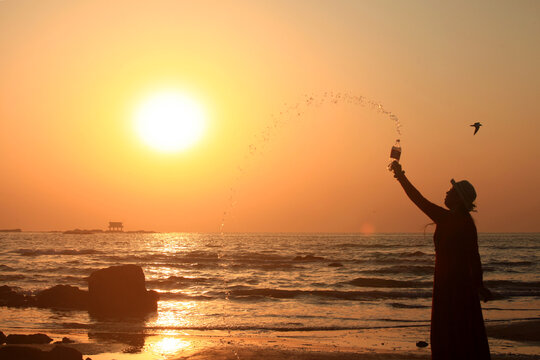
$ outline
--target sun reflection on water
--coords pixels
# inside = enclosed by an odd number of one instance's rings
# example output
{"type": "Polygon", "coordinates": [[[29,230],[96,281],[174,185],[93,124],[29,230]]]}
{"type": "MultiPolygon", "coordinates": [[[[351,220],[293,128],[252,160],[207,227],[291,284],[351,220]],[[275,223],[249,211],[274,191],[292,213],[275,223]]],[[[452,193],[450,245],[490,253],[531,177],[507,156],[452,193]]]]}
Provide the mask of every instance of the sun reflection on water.
{"type": "Polygon", "coordinates": [[[193,301],[172,301],[160,305],[159,313],[157,319],[152,323],[147,325],[163,329],[176,329],[200,325],[193,322],[193,318],[200,314],[197,303],[193,301]]]}
{"type": "Polygon", "coordinates": [[[159,340],[155,342],[148,344],[148,347],[150,351],[161,356],[169,356],[174,355],[190,347],[192,342],[186,340],[175,337],[164,337],[159,340]]]}

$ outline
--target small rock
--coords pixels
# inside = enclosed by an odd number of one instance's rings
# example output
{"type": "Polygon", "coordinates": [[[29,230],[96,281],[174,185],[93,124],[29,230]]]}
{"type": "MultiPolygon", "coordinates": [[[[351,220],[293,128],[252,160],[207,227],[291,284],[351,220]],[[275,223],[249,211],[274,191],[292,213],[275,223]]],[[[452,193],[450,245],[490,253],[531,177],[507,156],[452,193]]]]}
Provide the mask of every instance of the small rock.
{"type": "Polygon", "coordinates": [[[56,341],[52,344],[68,344],[75,343],[75,341],[70,339],[67,337],[63,337],[61,341],[56,341]]]}
{"type": "Polygon", "coordinates": [[[61,342],[65,344],[72,343],[76,342],[75,341],[70,339],[67,337],[63,337],[61,342]]]}
{"type": "Polygon", "coordinates": [[[416,344],[417,347],[422,348],[427,347],[428,345],[428,343],[424,341],[418,341],[416,344]]]}

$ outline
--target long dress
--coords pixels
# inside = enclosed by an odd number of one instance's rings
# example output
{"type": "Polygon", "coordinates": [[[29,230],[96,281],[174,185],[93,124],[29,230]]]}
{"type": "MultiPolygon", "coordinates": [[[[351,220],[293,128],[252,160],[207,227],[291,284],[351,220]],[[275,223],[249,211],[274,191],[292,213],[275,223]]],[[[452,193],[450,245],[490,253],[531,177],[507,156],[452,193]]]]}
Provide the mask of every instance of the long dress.
{"type": "Polygon", "coordinates": [[[435,256],[435,264],[431,320],[431,332],[430,336],[432,360],[483,360],[490,359],[489,347],[477,290],[482,284],[482,269],[478,250],[476,225],[469,213],[449,211],[426,200],[403,175],[398,178],[409,198],[428,216],[436,223],[436,229],[434,234],[435,256]]]}

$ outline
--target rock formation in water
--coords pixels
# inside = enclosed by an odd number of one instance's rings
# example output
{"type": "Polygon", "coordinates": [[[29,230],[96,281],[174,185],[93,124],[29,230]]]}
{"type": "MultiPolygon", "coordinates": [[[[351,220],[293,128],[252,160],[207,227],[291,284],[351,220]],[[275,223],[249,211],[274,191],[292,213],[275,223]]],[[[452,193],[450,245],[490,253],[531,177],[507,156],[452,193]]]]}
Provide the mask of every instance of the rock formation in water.
{"type": "Polygon", "coordinates": [[[31,305],[31,301],[24,295],[15,291],[12,287],[5,285],[0,286],[0,306],[18,307],[22,307],[31,305]]]}
{"type": "Polygon", "coordinates": [[[91,314],[99,316],[111,316],[140,315],[151,312],[157,311],[157,303],[158,297],[157,292],[146,290],[144,273],[141,267],[136,265],[121,265],[119,266],[113,266],[93,272],[88,279],[89,299],[89,310],[91,314]]]}
{"type": "Polygon", "coordinates": [[[36,306],[46,308],[72,309],[83,310],[88,310],[89,296],[88,291],[81,290],[77,287],[68,285],[56,285],[56,286],[42,291],[36,295],[36,306]]]}
{"type": "Polygon", "coordinates": [[[101,316],[138,316],[157,311],[158,293],[152,290],[146,290],[144,273],[141,267],[136,265],[120,265],[98,270],[92,273],[88,279],[88,291],[82,290],[75,286],[63,285],[58,285],[40,292],[36,295],[25,295],[6,285],[0,287],[0,306],[19,307],[35,306],[45,308],[88,310],[92,315],[101,316]]]}

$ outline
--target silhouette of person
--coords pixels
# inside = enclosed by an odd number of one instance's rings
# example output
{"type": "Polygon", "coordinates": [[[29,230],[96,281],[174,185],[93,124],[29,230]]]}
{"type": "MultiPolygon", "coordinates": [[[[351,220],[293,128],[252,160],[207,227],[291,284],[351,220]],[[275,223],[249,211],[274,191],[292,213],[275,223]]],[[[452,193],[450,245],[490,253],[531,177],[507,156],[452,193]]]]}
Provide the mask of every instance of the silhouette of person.
{"type": "Polygon", "coordinates": [[[467,180],[458,181],[451,180],[452,186],[446,194],[444,202],[448,209],[436,205],[425,199],[407,178],[399,163],[395,160],[391,165],[391,169],[407,195],[436,225],[434,236],[435,254],[435,265],[432,304],[430,337],[432,360],[481,360],[490,359],[490,352],[480,304],[480,298],[486,301],[492,297],[491,292],[483,285],[482,268],[478,250],[476,226],[470,214],[475,208],[476,190],[467,180]]]}

